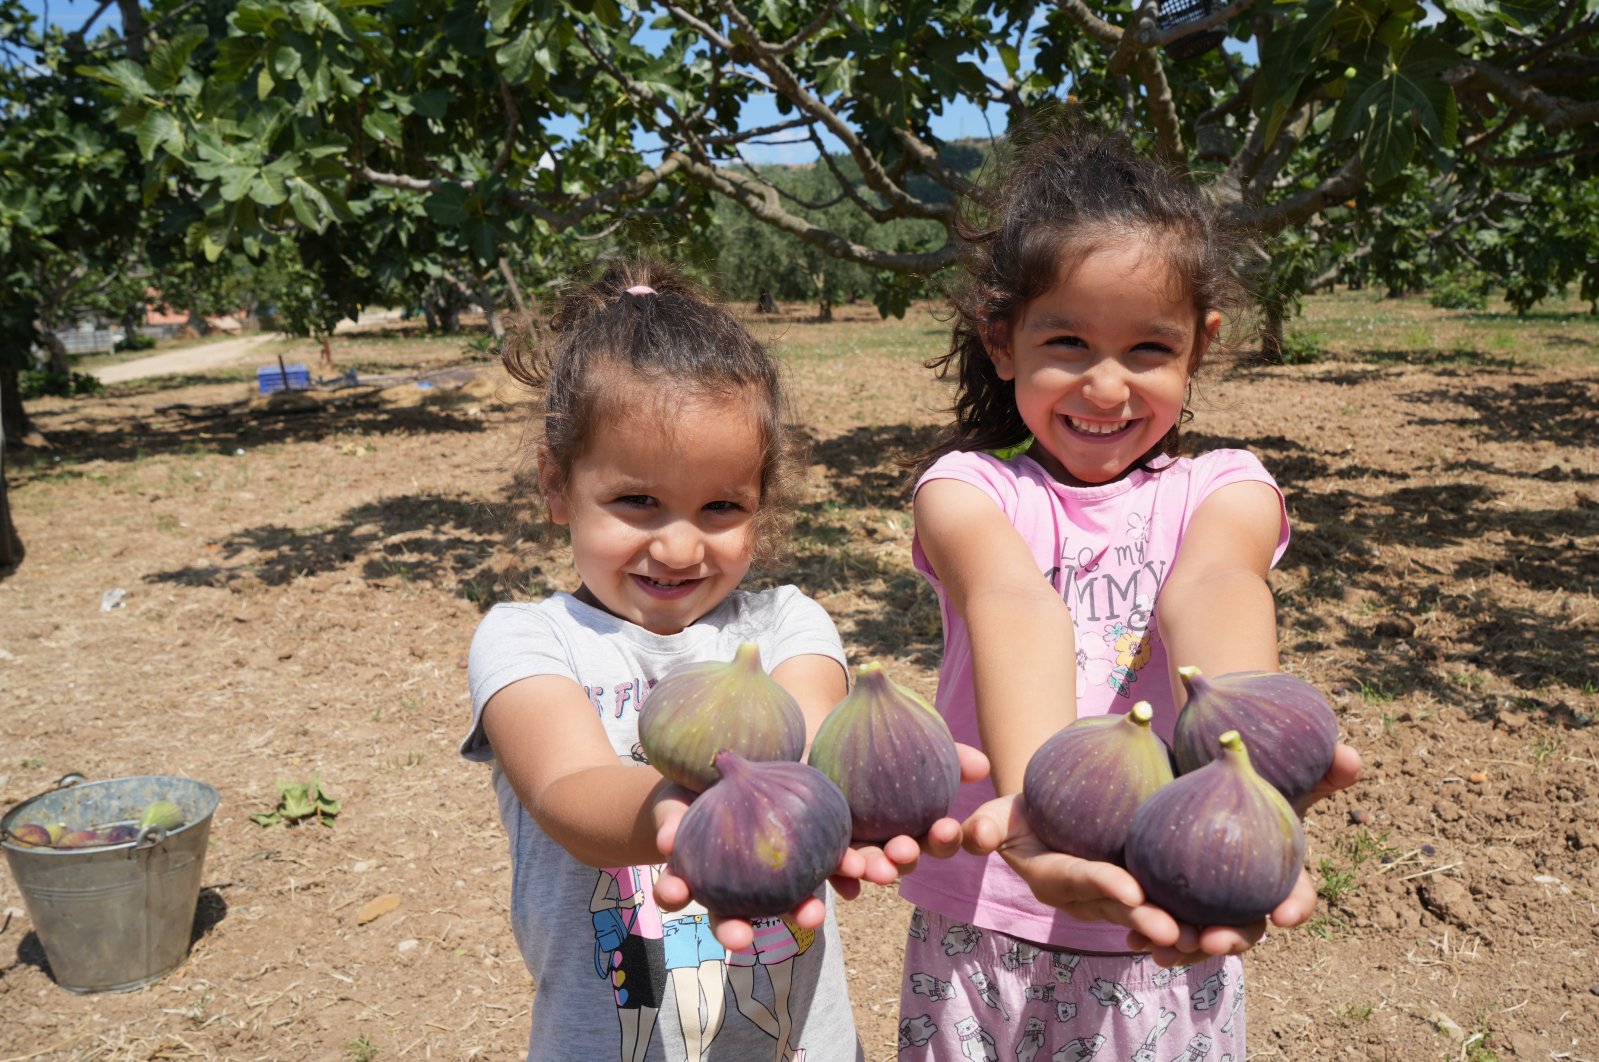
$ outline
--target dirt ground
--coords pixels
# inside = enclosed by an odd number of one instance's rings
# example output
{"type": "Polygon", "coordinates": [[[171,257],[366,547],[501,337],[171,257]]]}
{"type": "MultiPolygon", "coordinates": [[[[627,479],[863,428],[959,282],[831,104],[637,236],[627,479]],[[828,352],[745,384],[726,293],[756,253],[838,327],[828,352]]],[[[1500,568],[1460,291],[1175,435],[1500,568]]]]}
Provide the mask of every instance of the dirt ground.
{"type": "MultiPolygon", "coordinates": [[[[528,557],[506,534],[519,491],[513,465],[520,421],[499,372],[453,343],[415,344],[355,335],[338,346],[339,358],[387,381],[278,407],[255,398],[253,370],[122,383],[101,397],[29,405],[51,448],[7,453],[12,506],[29,553],[0,583],[0,807],[9,808],[76,770],[96,779],[152,774],[200,778],[219,789],[190,958],[166,979],[126,994],[75,995],[57,986],[12,876],[0,876],[0,1059],[512,1059],[525,1050],[531,987],[507,927],[508,861],[484,769],[454,754],[468,715],[464,655],[476,621],[495,599],[567,585],[560,554],[528,557]],[[249,818],[278,804],[277,783],[317,777],[342,805],[333,826],[262,827],[249,818]]],[[[1368,768],[1361,785],[1311,813],[1308,861],[1324,892],[1316,922],[1271,936],[1248,958],[1252,1056],[1264,1059],[1599,1059],[1599,475],[1599,371],[1464,360],[1430,364],[1336,352],[1332,361],[1222,375],[1201,386],[1192,433],[1197,446],[1250,445],[1290,496],[1295,539],[1276,577],[1285,666],[1327,690],[1368,768]]],[[[800,582],[834,613],[855,662],[878,659],[901,681],[931,693],[939,643],[936,607],[909,563],[910,531],[897,455],[930,439],[942,393],[918,362],[936,349],[937,321],[782,324],[780,348],[817,348],[790,372],[816,448],[793,564],[762,579],[800,582]]],[[[898,959],[907,908],[889,889],[839,908],[854,1005],[868,1060],[895,1055],[898,959]]]]}

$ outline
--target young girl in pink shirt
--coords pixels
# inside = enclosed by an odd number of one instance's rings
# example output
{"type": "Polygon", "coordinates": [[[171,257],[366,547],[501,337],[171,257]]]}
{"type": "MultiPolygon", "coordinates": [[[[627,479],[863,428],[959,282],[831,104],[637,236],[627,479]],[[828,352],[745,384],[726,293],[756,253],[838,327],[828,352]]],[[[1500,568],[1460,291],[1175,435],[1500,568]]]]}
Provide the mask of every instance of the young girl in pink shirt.
{"type": "MultiPolygon", "coordinates": [[[[955,379],[954,422],[924,464],[916,485],[914,561],[938,592],[946,640],[936,704],[957,740],[980,746],[990,758],[992,778],[963,786],[954,815],[966,817],[967,853],[922,864],[900,887],[915,907],[908,938],[901,998],[900,1059],[1243,1059],[1245,1038],[1241,955],[1267,927],[1189,927],[1150,903],[1125,869],[1048,851],[1031,834],[1017,795],[1032,751],[1075,717],[1126,711],[1139,699],[1155,705],[1155,729],[1168,743],[1183,699],[1178,663],[1212,674],[1279,668],[1274,607],[1267,577],[1289,540],[1285,505],[1274,480],[1252,454],[1235,448],[1181,457],[1179,433],[1193,375],[1218,340],[1225,315],[1248,302],[1231,266],[1237,247],[1191,180],[1139,155],[1126,140],[1073,119],[1018,144],[1009,173],[978,220],[966,219],[969,278],[958,294],[951,350],[932,364],[955,379]]],[[[1315,889],[1304,876],[1269,921],[1283,927],[1305,922],[1314,907],[1315,889]]],[[[1360,770],[1355,751],[1343,745],[1313,800],[1352,783],[1360,770]]]]}

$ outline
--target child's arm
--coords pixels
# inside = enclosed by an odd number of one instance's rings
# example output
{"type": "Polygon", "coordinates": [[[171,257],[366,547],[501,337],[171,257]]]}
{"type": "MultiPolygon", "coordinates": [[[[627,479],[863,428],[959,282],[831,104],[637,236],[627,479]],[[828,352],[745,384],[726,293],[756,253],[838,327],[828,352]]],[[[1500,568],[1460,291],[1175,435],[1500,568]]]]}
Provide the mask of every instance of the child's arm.
{"type": "MultiPolygon", "coordinates": [[[[1280,532],[1281,504],[1275,490],[1263,483],[1238,483],[1217,491],[1201,505],[1190,524],[1157,604],[1157,620],[1173,666],[1192,664],[1211,674],[1277,668],[1275,613],[1267,577],[1280,532]]],[[[986,815],[996,826],[974,830],[968,846],[979,853],[998,849],[1041,901],[1083,919],[1112,921],[1129,929],[1129,947],[1150,951],[1163,966],[1248,949],[1265,933],[1266,919],[1247,927],[1195,927],[1180,924],[1165,911],[1145,903],[1141,887],[1123,868],[1048,851],[1034,836],[1023,811],[1013,798],[1002,798],[979,809],[972,818],[986,815]]],[[[1272,915],[1271,923],[1289,927],[1309,919],[1315,903],[1314,884],[1303,874],[1294,891],[1272,915]]],[[[1355,782],[1360,758],[1349,746],[1339,746],[1334,765],[1305,806],[1355,782]]],[[[1180,704],[1183,690],[1174,672],[1172,676],[1180,704]]]]}
{"type": "Polygon", "coordinates": [[[1268,483],[1251,481],[1231,484],[1216,491],[1203,502],[1188,525],[1171,570],[1159,593],[1156,616],[1171,668],[1170,680],[1179,706],[1186,700],[1186,692],[1175,671],[1180,666],[1196,666],[1210,676],[1240,671],[1276,671],[1279,666],[1275,605],[1267,578],[1281,531],[1281,500],[1268,483]]]}
{"type": "Polygon", "coordinates": [[[649,864],[659,861],[655,835],[669,814],[679,814],[687,795],[654,772],[620,763],[588,698],[574,681],[560,676],[536,676],[512,683],[494,694],[483,708],[482,724],[496,759],[513,789],[541,829],[577,859],[594,867],[649,864]]]}
{"type": "Polygon", "coordinates": [[[1075,718],[1076,646],[1071,617],[1064,602],[1044,576],[1024,541],[996,504],[973,485],[953,480],[933,480],[919,487],[913,505],[917,537],[950,602],[966,621],[971,645],[974,689],[982,749],[987,754],[997,794],[1019,793],[1027,763],[1039,745],[1075,718]]]}
{"type": "Polygon", "coordinates": [[[1076,665],[1075,632],[1067,606],[1040,571],[1024,541],[997,506],[973,486],[956,481],[934,480],[921,486],[913,503],[918,539],[951,604],[966,620],[971,646],[979,728],[998,797],[977,808],[965,823],[965,847],[978,855],[998,850],[1041,901],[1085,920],[1112,920],[1157,941],[1176,943],[1179,926],[1168,914],[1144,903],[1142,890],[1123,868],[1049,851],[1036,839],[1019,802],[1026,766],[1037,746],[1075,719],[1076,665]]]}
{"type": "MultiPolygon", "coordinates": [[[[1202,503],[1190,524],[1157,606],[1157,619],[1173,672],[1171,678],[1177,704],[1186,701],[1186,691],[1174,672],[1178,666],[1196,666],[1212,676],[1247,670],[1278,670],[1279,662],[1275,608],[1268,577],[1280,530],[1281,502],[1275,489],[1262,482],[1242,482],[1223,487],[1202,503]]],[[[1253,944],[1265,930],[1265,922],[1249,927],[1184,927],[1183,936],[1169,953],[1156,949],[1157,960],[1182,961],[1205,954],[1239,953],[1253,944]]],[[[1360,758],[1353,748],[1340,744],[1326,777],[1299,810],[1356,782],[1360,771],[1360,758]]],[[[1301,925],[1314,912],[1316,893],[1309,875],[1303,872],[1293,892],[1271,916],[1271,923],[1281,926],[1301,925]]]]}

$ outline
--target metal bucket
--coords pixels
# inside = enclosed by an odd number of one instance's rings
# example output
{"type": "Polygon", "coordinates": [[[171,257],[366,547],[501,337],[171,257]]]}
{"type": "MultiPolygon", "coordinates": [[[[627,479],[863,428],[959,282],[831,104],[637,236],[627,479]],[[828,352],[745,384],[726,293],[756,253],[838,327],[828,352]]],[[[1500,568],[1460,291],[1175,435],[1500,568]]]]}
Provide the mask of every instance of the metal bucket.
{"type": "Polygon", "coordinates": [[[212,815],[220,802],[217,790],[205,783],[182,777],[148,776],[88,782],[69,774],[55,790],[23,801],[0,818],[0,843],[58,985],[76,993],[127,991],[155,980],[179,966],[188,955],[212,815]],[[156,800],[170,801],[182,810],[183,824],[169,833],[153,827],[129,843],[83,848],[26,847],[13,838],[14,827],[30,822],[45,826],[63,822],[70,831],[138,820],[143,809],[156,800]]]}

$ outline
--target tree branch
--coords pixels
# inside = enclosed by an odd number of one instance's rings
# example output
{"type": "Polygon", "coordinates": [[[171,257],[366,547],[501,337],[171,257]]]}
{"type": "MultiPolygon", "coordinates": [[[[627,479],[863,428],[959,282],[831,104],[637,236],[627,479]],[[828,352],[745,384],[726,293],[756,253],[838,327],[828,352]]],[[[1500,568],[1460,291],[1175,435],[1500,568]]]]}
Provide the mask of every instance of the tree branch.
{"type": "Polygon", "coordinates": [[[1123,35],[1123,31],[1113,24],[1099,18],[1083,0],[1055,0],[1056,6],[1091,37],[1101,44],[1113,47],[1118,45],[1123,35]]]}
{"type": "Polygon", "coordinates": [[[861,245],[785,210],[773,189],[746,175],[706,164],[674,152],[672,158],[679,160],[686,173],[693,179],[736,202],[758,220],[793,235],[833,256],[871,267],[914,276],[931,275],[956,260],[959,251],[953,239],[948,238],[939,250],[923,253],[889,253],[861,245]]]}
{"type": "Polygon", "coordinates": [[[891,179],[852,128],[821,100],[809,92],[781,59],[766,50],[755,27],[731,0],[719,0],[723,12],[750,40],[755,64],[771,80],[774,90],[822,125],[840,141],[859,167],[867,186],[880,195],[903,216],[937,217],[940,213],[936,207],[913,196],[891,179]]]}
{"type": "Polygon", "coordinates": [[[1551,96],[1521,81],[1489,63],[1478,60],[1463,63],[1445,72],[1442,80],[1456,88],[1477,88],[1488,92],[1539,123],[1551,136],[1581,126],[1599,123],[1599,102],[1577,102],[1564,97],[1551,96]]]}
{"type": "Polygon", "coordinates": [[[783,56],[790,54],[826,26],[836,12],[838,0],[829,0],[811,23],[799,31],[787,40],[778,44],[763,44],[762,46],[770,55],[783,56]]]}
{"type": "Polygon", "coordinates": [[[1273,233],[1304,222],[1324,210],[1353,198],[1365,185],[1365,173],[1363,164],[1358,154],[1354,154],[1332,175],[1316,187],[1263,209],[1237,211],[1237,218],[1248,226],[1264,233],[1273,233]]]}
{"type": "MultiPolygon", "coordinates": [[[[674,154],[666,158],[656,167],[584,196],[563,211],[552,210],[541,200],[527,193],[515,190],[506,192],[506,198],[520,209],[557,229],[572,227],[592,216],[620,204],[645,198],[666,179],[683,168],[682,156],[674,154]]],[[[468,179],[426,179],[378,171],[368,166],[348,166],[349,172],[375,185],[420,193],[428,193],[452,186],[460,186],[470,193],[477,190],[479,182],[468,179]]]]}

